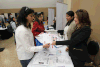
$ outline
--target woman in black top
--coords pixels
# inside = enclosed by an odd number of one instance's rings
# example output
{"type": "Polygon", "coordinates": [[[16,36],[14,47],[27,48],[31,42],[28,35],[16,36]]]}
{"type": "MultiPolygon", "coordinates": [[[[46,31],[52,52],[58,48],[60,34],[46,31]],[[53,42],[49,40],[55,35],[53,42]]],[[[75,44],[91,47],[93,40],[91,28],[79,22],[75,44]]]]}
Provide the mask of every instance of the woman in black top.
{"type": "Polygon", "coordinates": [[[55,41],[51,44],[53,45],[57,44],[55,45],[69,45],[69,54],[73,62],[74,66],[75,67],[84,67],[85,62],[88,61],[86,62],[91,62],[89,56],[88,55],[87,46],[87,42],[90,36],[91,32],[91,22],[89,18],[89,15],[87,11],[83,9],[79,9],[81,10],[77,10],[75,13],[75,14],[74,18],[75,16],[74,20],[77,26],[76,30],[73,32],[70,40],[60,41],[55,41]]]}

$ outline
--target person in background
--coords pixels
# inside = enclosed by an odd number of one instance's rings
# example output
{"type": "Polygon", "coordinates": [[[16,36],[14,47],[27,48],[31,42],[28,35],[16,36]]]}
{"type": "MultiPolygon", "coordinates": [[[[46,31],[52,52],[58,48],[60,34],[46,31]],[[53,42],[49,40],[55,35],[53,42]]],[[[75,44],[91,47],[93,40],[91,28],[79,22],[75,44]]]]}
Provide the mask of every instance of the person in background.
{"type": "Polygon", "coordinates": [[[10,14],[10,18],[14,17],[13,16],[11,12],[10,14]]]}
{"type": "Polygon", "coordinates": [[[8,21],[9,26],[8,24],[7,28],[8,34],[7,32],[8,38],[9,38],[13,36],[13,29],[10,23],[10,21],[8,21]]]}
{"type": "Polygon", "coordinates": [[[35,22],[35,21],[37,17],[37,11],[36,13],[35,11],[34,16],[33,22],[35,22]]]}
{"type": "Polygon", "coordinates": [[[50,25],[56,30],[56,20],[54,19],[53,21],[54,25],[50,25]]]}
{"type": "Polygon", "coordinates": [[[2,27],[6,27],[4,18],[0,17],[0,24],[2,27]]]}
{"type": "Polygon", "coordinates": [[[8,13],[8,20],[10,23],[11,19],[11,15],[10,17],[11,13],[8,13]]]}
{"type": "MultiPolygon", "coordinates": [[[[13,30],[14,36],[14,41],[15,39],[15,33],[16,27],[15,18],[13,16],[11,19],[10,25],[11,24],[13,30]]],[[[15,43],[16,45],[16,40],[15,43]]]]}
{"type": "Polygon", "coordinates": [[[45,30],[42,19],[41,13],[40,12],[37,16],[37,17],[34,23],[33,24],[32,32],[34,36],[38,36],[40,34],[46,32],[43,30],[45,30]]]}
{"type": "Polygon", "coordinates": [[[14,31],[13,31],[15,35],[16,26],[15,19],[13,16],[11,19],[11,22],[10,23],[14,31]]]}
{"type": "MultiPolygon", "coordinates": [[[[34,40],[33,35],[30,28],[29,24],[33,21],[34,17],[33,16],[34,10],[31,9],[27,7],[22,7],[19,13],[18,20],[17,21],[19,26],[17,27],[15,32],[16,44],[16,49],[18,57],[19,61],[20,60],[22,67],[27,67],[27,66],[31,60],[34,55],[34,52],[36,52],[40,51],[44,48],[49,48],[50,44],[49,46],[49,43],[42,46],[39,46],[35,47],[34,44],[34,40]]],[[[37,27],[36,25],[35,27],[37,27]]]]}
{"type": "Polygon", "coordinates": [[[8,18],[4,17],[5,23],[7,23],[7,19],[8,18]]]}
{"type": "Polygon", "coordinates": [[[65,40],[70,40],[71,36],[71,34],[75,31],[76,25],[74,19],[74,12],[73,11],[69,11],[66,13],[66,17],[67,21],[66,25],[64,29],[64,34],[65,40]]]}
{"type": "Polygon", "coordinates": [[[88,12],[87,11],[83,9],[80,9],[75,12],[75,14],[74,18],[75,16],[74,20],[77,26],[76,30],[73,32],[70,40],[60,41],[55,41],[51,44],[54,45],[69,45],[69,55],[71,58],[74,65],[74,67],[86,67],[84,66],[85,62],[91,62],[91,61],[88,55],[87,46],[87,42],[91,34],[91,23],[88,12]]]}
{"type": "MultiPolygon", "coordinates": [[[[34,21],[32,30],[33,36],[38,36],[40,34],[44,33],[45,31],[44,32],[45,28],[44,27],[42,17],[40,12],[38,15],[37,13],[37,16],[35,18],[35,23],[34,21]]],[[[36,47],[38,44],[36,43],[40,42],[34,37],[35,40],[34,41],[36,47]]],[[[42,43],[40,44],[39,45],[44,45],[42,43]]]]}

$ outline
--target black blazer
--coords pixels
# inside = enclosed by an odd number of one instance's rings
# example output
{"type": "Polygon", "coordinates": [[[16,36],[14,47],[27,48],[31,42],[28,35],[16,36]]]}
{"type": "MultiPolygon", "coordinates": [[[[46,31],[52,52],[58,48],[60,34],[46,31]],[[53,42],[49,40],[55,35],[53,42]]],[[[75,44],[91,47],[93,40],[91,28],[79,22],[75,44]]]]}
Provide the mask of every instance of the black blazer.
{"type": "Polygon", "coordinates": [[[62,41],[56,41],[56,45],[69,45],[69,54],[71,57],[71,58],[80,60],[81,61],[86,61],[90,62],[89,55],[88,57],[87,44],[88,39],[90,36],[91,32],[91,28],[88,26],[84,26],[83,28],[79,29],[78,29],[74,32],[73,32],[70,40],[62,41]]]}

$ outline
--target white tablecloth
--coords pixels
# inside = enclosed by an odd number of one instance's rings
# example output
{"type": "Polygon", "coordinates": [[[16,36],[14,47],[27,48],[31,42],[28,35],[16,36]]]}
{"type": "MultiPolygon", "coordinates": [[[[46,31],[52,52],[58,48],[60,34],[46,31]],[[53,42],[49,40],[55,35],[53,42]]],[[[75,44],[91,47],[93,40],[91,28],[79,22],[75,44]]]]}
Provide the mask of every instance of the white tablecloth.
{"type": "Polygon", "coordinates": [[[57,34],[57,30],[44,30],[47,32],[53,34],[57,34]]]}
{"type": "MultiPolygon", "coordinates": [[[[51,46],[47,49],[44,48],[44,49],[36,54],[27,67],[74,67],[70,57],[68,53],[68,52],[65,51],[65,50],[67,46],[66,45],[64,46],[61,45],[59,46],[56,45],[56,46],[49,45],[51,46]],[[44,62],[42,63],[44,64],[40,64],[40,61],[44,62]],[[46,55],[46,57],[44,53],[48,54],[46,55]],[[52,57],[51,59],[51,57],[51,56],[48,55],[52,55],[52,57]],[[54,58],[53,60],[52,58],[54,58]],[[43,60],[44,59],[46,60],[43,60]]],[[[40,42],[44,43],[45,40],[47,44],[49,41],[51,43],[52,42],[52,38],[51,37],[55,35],[50,35],[45,33],[43,34],[41,34],[39,38],[38,36],[37,38],[40,42]],[[47,36],[43,38],[44,35],[47,36]]],[[[57,36],[56,34],[55,36],[57,36]]],[[[58,40],[60,40],[59,38],[58,40]]]]}
{"type": "MultiPolygon", "coordinates": [[[[54,63],[54,61],[49,62],[50,64],[47,65],[43,65],[43,64],[34,64],[34,62],[36,62],[36,60],[34,60],[34,59],[36,56],[40,56],[39,58],[41,58],[41,55],[39,53],[35,55],[35,57],[31,61],[27,67],[74,67],[72,62],[70,56],[69,56],[68,52],[65,51],[65,50],[67,46],[61,46],[62,47],[56,48],[57,51],[60,50],[61,51],[61,55],[58,53],[58,56],[59,56],[59,62],[63,62],[63,63],[54,63]],[[64,59],[66,59],[64,60],[64,59]],[[66,60],[66,62],[65,61],[66,60]],[[54,63],[54,64],[53,64],[54,63]]],[[[54,47],[53,47],[54,48],[54,47]]],[[[53,51],[52,52],[53,52],[53,51]]],[[[55,61],[56,61],[56,60],[55,61]]]]}
{"type": "Polygon", "coordinates": [[[8,28],[7,27],[5,28],[0,27],[0,30],[4,30],[8,28]]]}

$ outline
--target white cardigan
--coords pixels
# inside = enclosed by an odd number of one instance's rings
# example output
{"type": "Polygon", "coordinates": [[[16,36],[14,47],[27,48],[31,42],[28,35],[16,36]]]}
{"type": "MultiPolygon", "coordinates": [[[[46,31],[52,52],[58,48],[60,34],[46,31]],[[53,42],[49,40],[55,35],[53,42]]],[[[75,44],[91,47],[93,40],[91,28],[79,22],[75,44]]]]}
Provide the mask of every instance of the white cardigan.
{"type": "Polygon", "coordinates": [[[16,44],[16,49],[19,61],[20,60],[27,60],[32,58],[34,54],[34,52],[37,52],[42,50],[43,48],[43,46],[34,46],[34,40],[33,35],[30,29],[29,29],[25,27],[23,26],[25,25],[21,25],[19,26],[18,26],[15,32],[16,44]]]}

